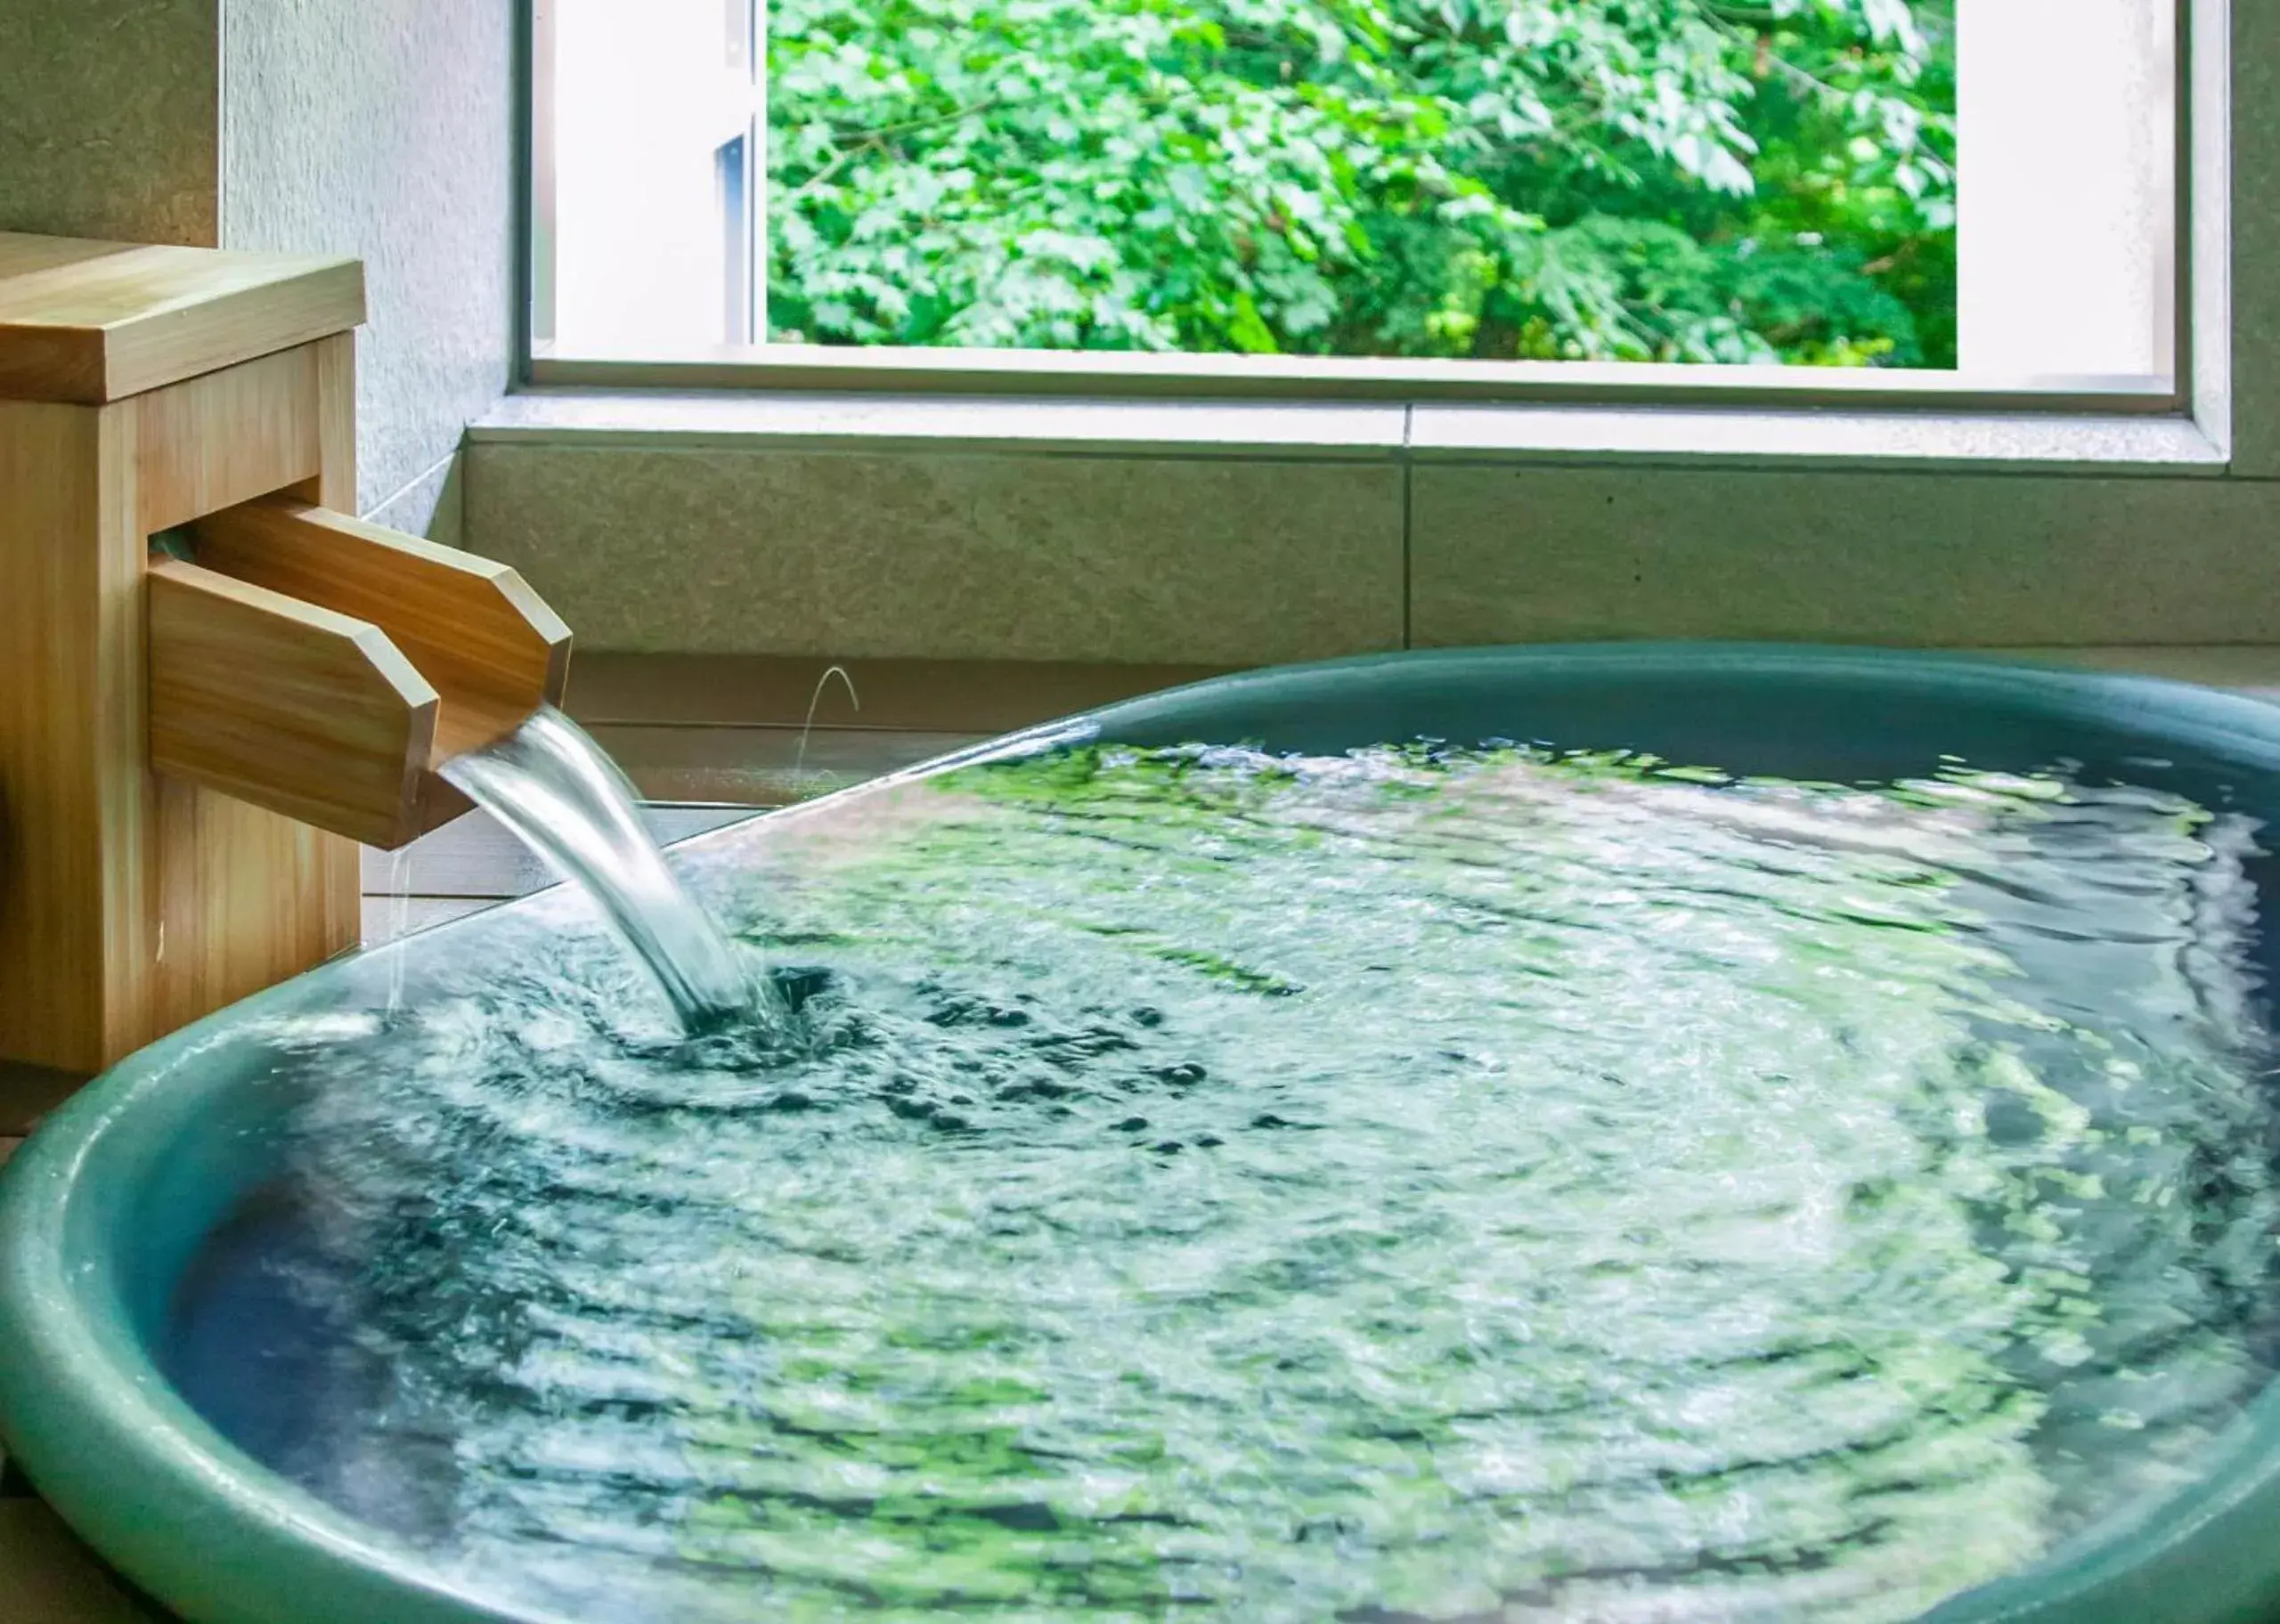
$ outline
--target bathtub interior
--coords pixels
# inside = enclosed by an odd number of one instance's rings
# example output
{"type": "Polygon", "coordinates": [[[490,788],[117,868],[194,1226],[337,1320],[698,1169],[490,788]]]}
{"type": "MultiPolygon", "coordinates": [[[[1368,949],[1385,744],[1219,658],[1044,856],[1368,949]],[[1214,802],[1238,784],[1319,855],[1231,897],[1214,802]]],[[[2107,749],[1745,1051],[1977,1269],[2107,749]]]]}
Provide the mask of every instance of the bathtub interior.
{"type": "MultiPolygon", "coordinates": [[[[405,950],[346,960],[202,1023],[138,1056],[73,1102],[6,1173],[6,1244],[0,1259],[0,1326],[30,1352],[0,1377],[0,1421],[35,1481],[121,1570],[191,1617],[285,1619],[314,1592],[343,1620],[520,1617],[512,1604],[424,1568],[420,1557],[273,1477],[234,1442],[305,1423],[312,1394],[289,1363],[248,1373],[232,1353],[248,1329],[274,1334],[292,1306],[255,1279],[215,1278],[199,1263],[218,1228],[271,1223],[279,1127],[302,1089],[288,1052],[323,1023],[420,995],[439,966],[532,953],[572,903],[550,894],[420,935],[405,950]]],[[[1206,741],[1322,755],[1389,739],[1510,740],[1644,751],[1676,762],[1824,783],[1883,782],[1926,773],[1955,757],[1999,772],[2068,766],[2080,778],[2112,775],[2266,820],[2280,819],[2280,710],[2162,683],[1839,651],[1616,648],[1401,656],[1234,678],[1126,703],[959,758],[1091,739],[1148,746],[1206,741]]],[[[2201,1488],[2077,1540],[2041,1567],[1947,1604],[1942,1619],[2243,1619],[2279,1615],[2280,1552],[2280,1410],[2268,1392],[2243,1420],[2201,1488]]],[[[698,837],[677,850],[694,873],[731,870],[791,819],[830,818],[856,798],[896,792],[892,782],[698,837]]],[[[2260,856],[2250,865],[2259,896],[2280,902],[2280,859],[2260,856]]],[[[2280,933],[2264,931],[2254,948],[2268,987],[2280,978],[2280,933]]]]}

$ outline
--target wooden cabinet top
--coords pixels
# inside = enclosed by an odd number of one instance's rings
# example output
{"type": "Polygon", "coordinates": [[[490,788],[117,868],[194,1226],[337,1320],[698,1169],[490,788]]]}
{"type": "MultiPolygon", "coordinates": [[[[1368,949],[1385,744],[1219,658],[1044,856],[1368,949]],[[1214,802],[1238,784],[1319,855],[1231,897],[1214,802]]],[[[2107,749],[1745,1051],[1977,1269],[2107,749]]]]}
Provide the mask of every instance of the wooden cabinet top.
{"type": "Polygon", "coordinates": [[[100,405],[354,328],[364,320],[363,268],[357,260],[288,256],[175,247],[131,245],[0,232],[0,398],[100,405]]]}

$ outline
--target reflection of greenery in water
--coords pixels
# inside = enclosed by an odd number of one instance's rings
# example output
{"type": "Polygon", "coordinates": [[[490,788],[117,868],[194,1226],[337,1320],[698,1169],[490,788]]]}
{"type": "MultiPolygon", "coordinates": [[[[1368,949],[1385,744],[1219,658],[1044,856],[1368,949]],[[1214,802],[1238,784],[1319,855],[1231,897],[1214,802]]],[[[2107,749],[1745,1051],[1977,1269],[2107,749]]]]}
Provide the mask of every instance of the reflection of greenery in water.
{"type": "Polygon", "coordinates": [[[379,1381],[336,1447],[293,1464],[316,1488],[582,1617],[927,1612],[1242,1617],[1897,1618],[2031,1560],[2084,1522],[2170,1486],[2264,1376],[2254,1311],[2276,1234],[2256,1049],[2241,1008],[2242,831],[2158,795],[1958,775],[1881,792],[1727,783],[1616,759],[1412,751],[1277,763],[1234,751],[1063,755],[968,770],[733,840],[707,867],[719,902],[780,961],[818,966],[788,1051],[732,1039],[666,1049],[616,1029],[621,971],[577,943],[540,979],[475,981],[322,1060],[340,1076],[305,1116],[299,1151],[330,1263],[309,1288],[345,1295],[379,1381]]]}

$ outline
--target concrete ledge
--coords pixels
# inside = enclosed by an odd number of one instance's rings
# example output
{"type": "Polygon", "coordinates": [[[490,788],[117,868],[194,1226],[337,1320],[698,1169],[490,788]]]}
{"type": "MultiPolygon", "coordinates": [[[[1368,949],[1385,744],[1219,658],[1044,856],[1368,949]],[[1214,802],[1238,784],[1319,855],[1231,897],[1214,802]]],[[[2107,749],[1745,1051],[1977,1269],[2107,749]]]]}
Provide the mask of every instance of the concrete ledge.
{"type": "Polygon", "coordinates": [[[1043,455],[1357,458],[1391,460],[1404,446],[1407,410],[1398,404],[926,396],[846,393],[702,392],[630,390],[537,390],[507,396],[468,426],[469,443],[746,451],[902,450],[1043,455]]]}

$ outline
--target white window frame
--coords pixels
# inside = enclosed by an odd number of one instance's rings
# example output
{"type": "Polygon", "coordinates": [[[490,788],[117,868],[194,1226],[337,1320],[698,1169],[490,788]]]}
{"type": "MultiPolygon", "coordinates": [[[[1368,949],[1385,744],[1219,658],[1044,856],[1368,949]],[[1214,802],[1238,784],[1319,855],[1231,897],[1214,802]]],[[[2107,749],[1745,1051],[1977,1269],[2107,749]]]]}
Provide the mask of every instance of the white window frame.
{"type": "Polygon", "coordinates": [[[646,430],[676,440],[1008,446],[1275,453],[1391,443],[1410,458],[1608,457],[1809,466],[1857,461],[2216,472],[2232,461],[2232,66],[2235,31],[2265,26],[2222,0],[2183,0],[2179,6],[2175,379],[2040,378],[2009,385],[1950,372],[1604,363],[1076,353],[792,345],[684,354],[679,359],[558,351],[550,340],[549,0],[534,0],[531,249],[534,337],[522,362],[525,398],[493,415],[498,434],[646,430]]]}

